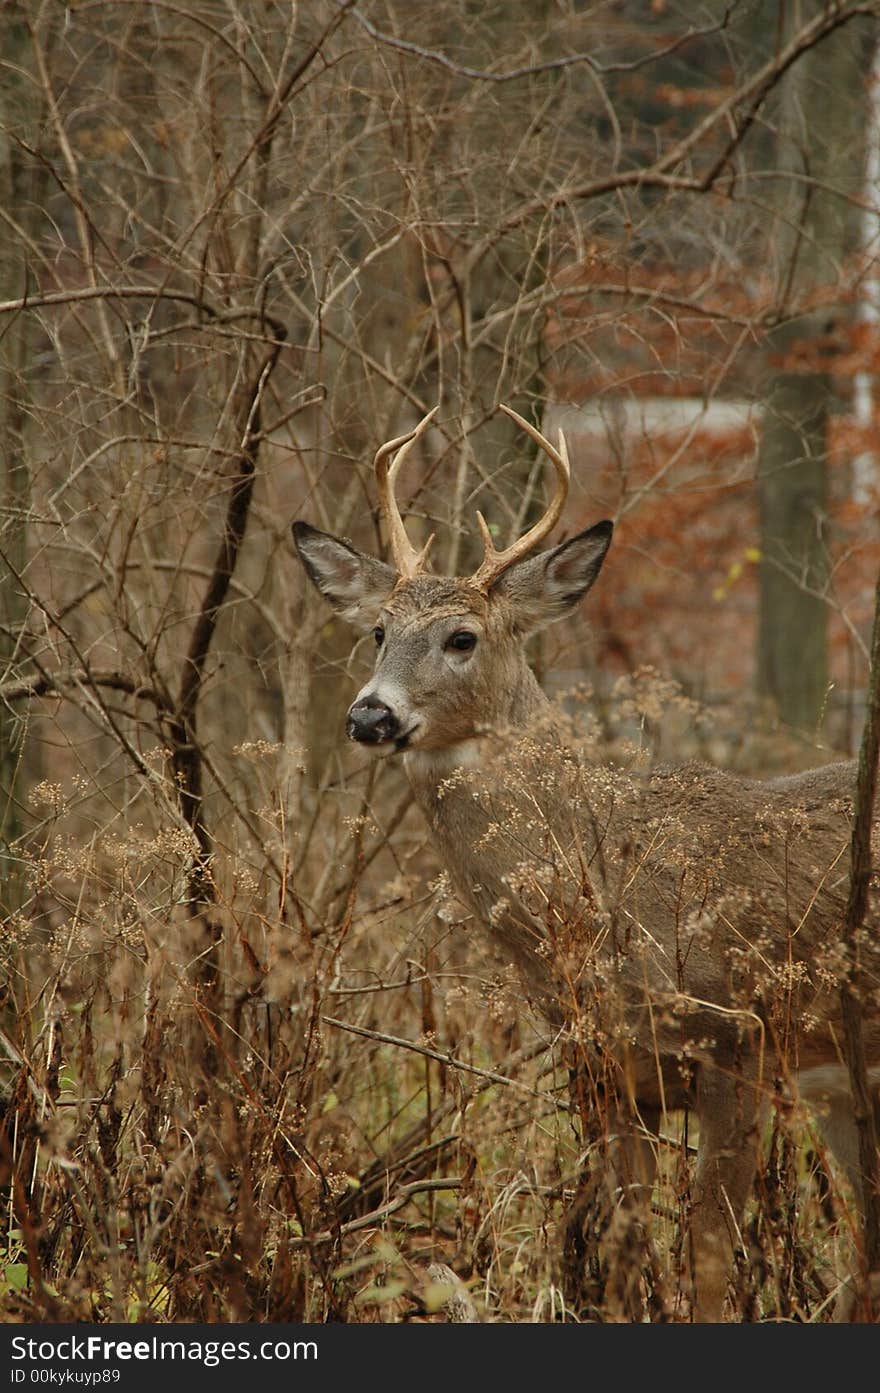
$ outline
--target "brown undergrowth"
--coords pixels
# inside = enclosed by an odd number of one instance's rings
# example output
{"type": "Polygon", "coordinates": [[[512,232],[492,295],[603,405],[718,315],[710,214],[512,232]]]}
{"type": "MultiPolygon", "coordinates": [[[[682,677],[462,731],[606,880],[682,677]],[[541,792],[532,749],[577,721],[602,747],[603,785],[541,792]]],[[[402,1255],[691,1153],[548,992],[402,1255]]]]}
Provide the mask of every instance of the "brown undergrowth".
{"type": "MultiPolygon", "coordinates": [[[[42,819],[22,849],[23,905],[3,930],[0,1306],[4,1320],[123,1321],[434,1321],[460,1317],[494,1321],[688,1319],[683,1247],[691,1196],[694,1125],[686,1111],[669,1112],[660,1141],[652,1234],[609,1202],[609,1136],[600,1067],[585,1068],[585,1040],[596,1027],[547,1021],[527,1000],[510,964],[492,954],[447,890],[393,767],[359,774],[331,816],[321,799],[313,804],[308,858],[276,879],[254,854],[217,841],[214,911],[223,925],[220,997],[208,1002],[197,968],[203,926],[187,917],[186,883],[193,852],[189,832],[166,817],[169,804],[142,791],[137,807],[89,829],[81,800],[91,791],[74,779],[38,787],[31,800],[42,819]]],[[[728,1314],[737,1320],[827,1320],[836,1284],[835,1251],[857,1228],[852,1200],[782,1078],[767,1080],[766,1139],[758,1186],[739,1236],[728,1314]]],[[[580,723],[571,738],[631,764],[661,738],[671,699],[673,740],[699,742],[702,716],[645,674],[621,692],[603,722],[580,723]]],[[[273,751],[248,747],[239,757],[264,762],[273,751]]],[[[271,822],[272,789],[259,816],[271,822]]]]}

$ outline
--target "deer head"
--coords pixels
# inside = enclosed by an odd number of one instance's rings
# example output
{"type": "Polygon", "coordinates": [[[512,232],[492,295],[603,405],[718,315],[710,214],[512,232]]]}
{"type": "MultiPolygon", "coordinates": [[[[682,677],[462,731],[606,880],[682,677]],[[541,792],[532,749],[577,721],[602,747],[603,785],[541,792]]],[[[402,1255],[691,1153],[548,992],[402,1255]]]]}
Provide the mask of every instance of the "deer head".
{"type": "Polygon", "coordinates": [[[578,604],[596,579],[611,540],[613,525],[605,520],[548,551],[533,554],[558,521],[567,496],[570,470],[564,437],[560,431],[558,449],[510,407],[501,406],[552,460],[556,478],[554,494],[542,518],[508,548],[497,551],[483,516],[476,514],[485,548],[482,562],[469,578],[445,578],[429,574],[426,562],[432,539],[417,553],[408,539],[395,496],[395,484],[406,455],[434,417],[436,408],[412,431],[381,446],[375,457],[375,470],[393,566],[360,552],[348,542],[297,521],[293,526],[294,541],[310,579],[338,613],[374,636],[377,651],[375,671],[348,711],[347,732],[352,741],[393,749],[443,750],[467,741],[486,730],[517,722],[522,708],[534,705],[534,682],[522,648],[528,634],[563,617],[578,604]]]}

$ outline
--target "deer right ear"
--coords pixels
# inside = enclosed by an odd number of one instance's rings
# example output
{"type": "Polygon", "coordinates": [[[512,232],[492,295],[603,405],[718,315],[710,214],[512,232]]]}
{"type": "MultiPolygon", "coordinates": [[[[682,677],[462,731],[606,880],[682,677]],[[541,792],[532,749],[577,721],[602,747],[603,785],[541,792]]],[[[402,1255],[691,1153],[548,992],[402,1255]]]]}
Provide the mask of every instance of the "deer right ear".
{"type": "Polygon", "coordinates": [[[311,581],[337,612],[348,621],[366,629],[373,625],[379,610],[387,599],[397,580],[396,571],[374,558],[360,552],[348,543],[314,528],[305,522],[297,521],[292,526],[293,538],[298,554],[311,581]]]}

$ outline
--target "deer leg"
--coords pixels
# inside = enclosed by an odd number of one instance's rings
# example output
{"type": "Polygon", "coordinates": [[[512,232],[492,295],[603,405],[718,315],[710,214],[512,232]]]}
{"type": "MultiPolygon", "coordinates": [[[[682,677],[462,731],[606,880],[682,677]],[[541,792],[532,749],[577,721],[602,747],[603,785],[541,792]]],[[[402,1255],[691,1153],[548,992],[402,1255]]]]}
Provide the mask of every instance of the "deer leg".
{"type": "Polygon", "coordinates": [[[607,1149],[609,1194],[611,1216],[606,1236],[608,1271],[606,1290],[606,1306],[613,1319],[627,1321],[644,1319],[642,1278],[647,1266],[651,1240],[651,1199],[657,1171],[656,1137],[660,1124],[659,1110],[642,1107],[637,1117],[627,1109],[618,1111],[609,1116],[607,1149]]]}
{"type": "MultiPolygon", "coordinates": [[[[864,1186],[860,1167],[858,1138],[847,1071],[842,1065],[832,1064],[801,1071],[798,1076],[798,1092],[811,1106],[824,1141],[851,1185],[860,1213],[864,1215],[864,1186]]],[[[851,1226],[844,1221],[840,1224],[838,1233],[840,1285],[833,1312],[834,1322],[848,1322],[854,1318],[857,1296],[857,1285],[853,1278],[858,1259],[851,1226]]],[[[880,1130],[880,1070],[871,1069],[869,1077],[877,1125],[880,1130]]],[[[872,1282],[872,1301],[877,1301],[880,1291],[874,1291],[872,1282]]]]}
{"type": "Polygon", "coordinates": [[[629,1110],[610,1108],[601,1118],[601,1131],[589,1148],[577,1195],[566,1216],[563,1245],[563,1279],[567,1298],[575,1310],[614,1321],[638,1321],[644,1318],[642,1283],[650,1241],[650,1204],[656,1168],[655,1147],[649,1134],[660,1122],[653,1109],[641,1109],[638,1120],[629,1110]]]}
{"type": "Polygon", "coordinates": [[[652,1192],[656,1177],[657,1168],[656,1137],[660,1129],[660,1109],[641,1107],[637,1118],[628,1112],[616,1112],[609,1119],[609,1140],[608,1151],[617,1202],[634,1210],[649,1211],[652,1192]]]}
{"type": "Polygon", "coordinates": [[[720,1321],[731,1269],[737,1229],[757,1168],[758,1102],[754,1082],[743,1075],[732,1076],[704,1065],[697,1080],[696,1114],[700,1128],[693,1201],[687,1250],[690,1263],[693,1319],[703,1322],[720,1321]]]}

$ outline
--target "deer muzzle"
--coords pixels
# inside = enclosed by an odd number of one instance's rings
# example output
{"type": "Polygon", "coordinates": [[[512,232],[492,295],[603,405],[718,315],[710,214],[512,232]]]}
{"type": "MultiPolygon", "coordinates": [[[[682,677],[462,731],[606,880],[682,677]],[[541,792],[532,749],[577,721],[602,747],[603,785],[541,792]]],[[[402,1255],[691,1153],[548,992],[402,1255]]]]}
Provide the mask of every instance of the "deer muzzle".
{"type": "Polygon", "coordinates": [[[377,744],[396,739],[400,732],[400,722],[391,709],[383,702],[376,697],[368,695],[355,701],[348,713],[346,730],[349,739],[366,744],[377,744]]]}

